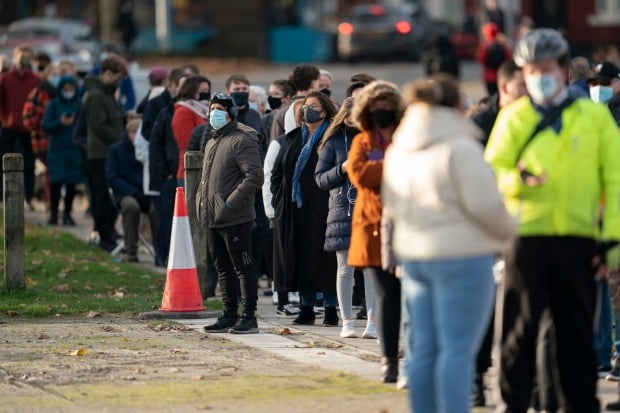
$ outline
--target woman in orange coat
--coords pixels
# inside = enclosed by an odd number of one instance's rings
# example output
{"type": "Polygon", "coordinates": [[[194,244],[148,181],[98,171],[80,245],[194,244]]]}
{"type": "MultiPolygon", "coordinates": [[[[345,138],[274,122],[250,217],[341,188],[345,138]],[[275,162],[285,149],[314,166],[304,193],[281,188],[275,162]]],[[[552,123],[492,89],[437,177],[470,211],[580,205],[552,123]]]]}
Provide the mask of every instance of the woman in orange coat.
{"type": "Polygon", "coordinates": [[[352,113],[352,118],[362,132],[352,143],[346,167],[346,171],[351,182],[357,188],[357,198],[353,213],[351,240],[347,265],[364,269],[371,275],[376,292],[377,324],[382,353],[382,382],[396,382],[398,374],[398,350],[400,319],[400,281],[395,277],[393,269],[383,270],[381,264],[381,228],[382,206],[380,195],[383,166],[383,156],[386,149],[391,142],[392,136],[402,117],[405,109],[405,103],[396,85],[383,81],[375,81],[366,86],[357,98],[352,113]]]}

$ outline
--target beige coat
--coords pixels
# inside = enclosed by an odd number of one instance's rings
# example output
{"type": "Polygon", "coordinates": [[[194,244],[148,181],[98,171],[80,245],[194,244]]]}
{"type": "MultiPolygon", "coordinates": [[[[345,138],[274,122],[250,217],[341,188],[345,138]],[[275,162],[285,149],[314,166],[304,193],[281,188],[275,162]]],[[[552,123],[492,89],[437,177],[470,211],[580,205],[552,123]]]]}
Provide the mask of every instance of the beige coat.
{"type": "Polygon", "coordinates": [[[517,223],[507,212],[497,186],[493,172],[483,158],[483,148],[477,140],[480,131],[460,113],[450,108],[415,103],[409,107],[386,153],[383,175],[382,196],[386,214],[394,220],[394,231],[393,246],[398,258],[408,260],[427,260],[469,257],[500,252],[504,250],[515,235],[517,223]]]}

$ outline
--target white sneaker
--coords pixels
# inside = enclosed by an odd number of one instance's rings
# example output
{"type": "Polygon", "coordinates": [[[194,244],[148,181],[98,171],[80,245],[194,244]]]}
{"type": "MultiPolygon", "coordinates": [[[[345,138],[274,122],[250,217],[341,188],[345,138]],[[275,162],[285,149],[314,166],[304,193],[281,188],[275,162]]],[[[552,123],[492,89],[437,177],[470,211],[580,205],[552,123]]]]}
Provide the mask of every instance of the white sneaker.
{"type": "Polygon", "coordinates": [[[376,323],[374,322],[368,322],[364,331],[362,334],[362,338],[369,339],[376,339],[377,337],[376,323]]]}
{"type": "Polygon", "coordinates": [[[400,390],[409,388],[408,387],[408,380],[407,376],[400,374],[396,383],[396,388],[400,390]]]}
{"type": "Polygon", "coordinates": [[[347,338],[353,338],[357,337],[357,335],[354,328],[354,320],[343,320],[343,325],[342,329],[340,333],[340,337],[347,338]]]}

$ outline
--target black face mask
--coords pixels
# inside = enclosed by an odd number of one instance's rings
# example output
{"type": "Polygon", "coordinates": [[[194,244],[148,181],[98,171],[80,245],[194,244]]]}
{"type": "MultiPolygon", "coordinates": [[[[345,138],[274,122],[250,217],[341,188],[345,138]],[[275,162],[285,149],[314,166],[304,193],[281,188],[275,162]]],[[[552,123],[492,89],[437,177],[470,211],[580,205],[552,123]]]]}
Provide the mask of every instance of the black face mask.
{"type": "Polygon", "coordinates": [[[349,140],[356,136],[356,135],[360,133],[360,131],[358,128],[351,126],[345,125],[345,131],[346,135],[349,140]]]}
{"type": "Polygon", "coordinates": [[[282,99],[283,98],[279,97],[268,96],[268,101],[269,107],[273,110],[274,110],[280,107],[282,103],[282,99]]]}
{"type": "Polygon", "coordinates": [[[211,92],[200,92],[199,95],[199,101],[209,101],[211,96],[210,93],[211,92]]]}
{"type": "Polygon", "coordinates": [[[308,108],[305,108],[303,113],[304,117],[304,120],[308,123],[315,123],[320,121],[323,119],[321,114],[322,113],[310,107],[306,107],[308,108]]]}
{"type": "Polygon", "coordinates": [[[249,92],[233,92],[229,95],[234,99],[236,106],[240,107],[245,106],[248,104],[249,96],[249,92]]]}
{"type": "Polygon", "coordinates": [[[47,66],[43,64],[39,64],[38,66],[37,64],[37,71],[39,72],[43,72],[46,68],[47,66]]]}
{"type": "Polygon", "coordinates": [[[320,93],[321,93],[327,96],[327,97],[331,97],[331,90],[326,88],[322,89],[321,88],[320,93]]]}
{"type": "Polygon", "coordinates": [[[370,119],[374,126],[381,129],[389,126],[395,123],[396,119],[396,112],[392,110],[382,109],[378,109],[370,112],[370,119]]]}

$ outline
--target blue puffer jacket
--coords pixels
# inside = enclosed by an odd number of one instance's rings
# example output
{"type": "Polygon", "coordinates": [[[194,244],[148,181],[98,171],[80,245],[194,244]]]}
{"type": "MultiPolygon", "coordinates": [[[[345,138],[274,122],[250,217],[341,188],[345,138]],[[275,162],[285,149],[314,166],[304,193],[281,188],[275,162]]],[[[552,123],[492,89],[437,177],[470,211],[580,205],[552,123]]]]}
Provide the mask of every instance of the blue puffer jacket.
{"type": "Polygon", "coordinates": [[[315,180],[321,189],[330,191],[329,208],[324,247],[324,251],[343,251],[349,249],[351,233],[351,225],[353,206],[356,196],[356,189],[349,181],[341,166],[347,158],[347,154],[354,136],[347,136],[344,126],[329,139],[319,153],[319,159],[315,171],[315,180]]]}

